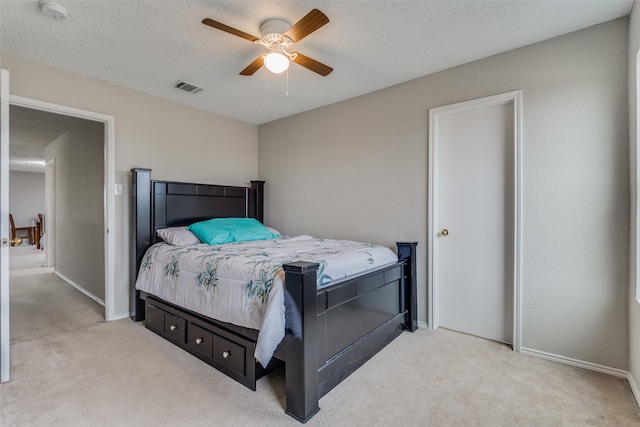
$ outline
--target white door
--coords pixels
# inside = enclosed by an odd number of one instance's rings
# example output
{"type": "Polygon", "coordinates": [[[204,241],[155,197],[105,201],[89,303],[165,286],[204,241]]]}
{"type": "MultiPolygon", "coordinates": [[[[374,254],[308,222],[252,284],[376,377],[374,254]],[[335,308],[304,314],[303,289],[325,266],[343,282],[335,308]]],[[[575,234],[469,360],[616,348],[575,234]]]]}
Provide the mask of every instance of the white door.
{"type": "Polygon", "coordinates": [[[437,324],[446,328],[509,344],[514,343],[514,311],[516,298],[517,248],[517,203],[516,156],[517,146],[514,142],[517,111],[513,102],[498,102],[493,98],[442,108],[437,116],[437,140],[433,141],[433,162],[437,163],[434,193],[432,202],[433,223],[430,231],[435,258],[432,265],[437,292],[431,294],[438,313],[437,324]]]}
{"type": "Polygon", "coordinates": [[[9,318],[9,235],[8,215],[9,211],[9,71],[2,69],[0,73],[0,243],[0,369],[0,382],[5,382],[9,380],[10,353],[9,318]]]}

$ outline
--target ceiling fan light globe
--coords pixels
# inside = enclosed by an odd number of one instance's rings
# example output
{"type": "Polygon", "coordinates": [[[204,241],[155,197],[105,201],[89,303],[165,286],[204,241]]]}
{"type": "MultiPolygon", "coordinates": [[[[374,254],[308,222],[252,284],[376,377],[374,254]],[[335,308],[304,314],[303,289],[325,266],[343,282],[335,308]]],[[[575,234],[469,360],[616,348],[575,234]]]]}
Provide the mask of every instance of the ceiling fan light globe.
{"type": "Polygon", "coordinates": [[[267,69],[273,73],[278,74],[283,72],[288,69],[289,65],[289,60],[284,54],[277,52],[271,52],[264,57],[264,63],[267,69]]]}

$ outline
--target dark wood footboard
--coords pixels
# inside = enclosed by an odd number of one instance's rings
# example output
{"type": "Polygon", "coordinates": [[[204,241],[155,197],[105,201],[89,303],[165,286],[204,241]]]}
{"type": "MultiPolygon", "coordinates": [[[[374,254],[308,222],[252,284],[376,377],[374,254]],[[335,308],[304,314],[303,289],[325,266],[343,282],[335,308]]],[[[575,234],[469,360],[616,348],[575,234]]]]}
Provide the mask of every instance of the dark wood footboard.
{"type": "Polygon", "coordinates": [[[352,373],[405,330],[414,332],[417,328],[415,256],[416,242],[398,242],[399,262],[356,276],[350,277],[318,290],[316,275],[318,263],[298,262],[284,265],[285,274],[287,329],[283,343],[286,381],[286,413],[304,423],[319,411],[319,399],[352,373]]]}

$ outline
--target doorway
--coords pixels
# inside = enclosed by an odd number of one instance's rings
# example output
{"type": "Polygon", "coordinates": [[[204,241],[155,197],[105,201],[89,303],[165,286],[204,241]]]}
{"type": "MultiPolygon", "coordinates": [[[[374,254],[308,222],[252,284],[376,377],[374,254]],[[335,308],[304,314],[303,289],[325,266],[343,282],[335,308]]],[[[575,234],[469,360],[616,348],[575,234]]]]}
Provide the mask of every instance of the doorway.
{"type": "Polygon", "coordinates": [[[520,304],[521,110],[521,90],[446,106],[430,109],[429,164],[428,255],[428,319],[431,330],[443,327],[493,340],[511,344],[517,352],[520,348],[520,304]]]}
{"type": "Polygon", "coordinates": [[[31,239],[26,247],[24,240],[20,248],[10,247],[12,274],[17,258],[26,259],[25,254],[37,255],[40,251],[48,256],[46,262],[50,266],[55,266],[55,274],[103,307],[105,306],[104,259],[104,199],[102,195],[104,187],[104,123],[84,119],[41,110],[11,105],[10,110],[10,208],[17,225],[24,225],[40,234],[40,230],[45,230],[39,239],[31,239]],[[59,168],[53,170],[53,164],[59,164],[59,168]]]}
{"type": "MultiPolygon", "coordinates": [[[[115,119],[111,116],[42,101],[11,95],[9,99],[10,105],[78,118],[87,123],[102,125],[103,141],[101,165],[103,169],[102,185],[99,192],[100,196],[101,216],[103,220],[100,235],[101,249],[103,253],[103,260],[100,264],[104,266],[104,316],[106,320],[115,320],[114,263],[114,242],[113,233],[108,232],[114,228],[114,155],[115,133],[115,119]]],[[[52,224],[48,224],[48,230],[54,231],[52,224]]],[[[53,247],[55,243],[48,240],[49,246],[53,247]]],[[[51,237],[56,238],[54,232],[51,237]]]]}

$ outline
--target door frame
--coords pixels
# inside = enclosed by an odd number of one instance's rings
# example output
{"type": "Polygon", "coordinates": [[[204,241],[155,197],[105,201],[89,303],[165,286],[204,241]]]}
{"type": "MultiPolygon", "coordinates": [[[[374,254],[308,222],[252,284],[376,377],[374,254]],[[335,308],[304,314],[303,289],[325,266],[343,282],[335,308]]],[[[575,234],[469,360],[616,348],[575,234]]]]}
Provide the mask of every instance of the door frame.
{"type": "MultiPolygon", "coordinates": [[[[46,217],[45,228],[47,223],[56,224],[55,209],[55,157],[46,162],[45,167],[45,195],[46,217]]],[[[45,260],[46,260],[45,267],[55,267],[55,244],[56,240],[55,231],[55,227],[49,227],[46,229],[45,260]]]]}
{"type": "Polygon", "coordinates": [[[0,335],[0,384],[10,380],[10,304],[9,259],[10,236],[9,223],[9,125],[9,83],[10,71],[0,68],[0,96],[2,96],[2,107],[0,107],[0,140],[7,143],[0,143],[0,159],[1,163],[0,172],[0,218],[0,335]]]}
{"type": "MultiPolygon", "coordinates": [[[[115,180],[115,118],[109,115],[48,102],[14,95],[9,95],[9,103],[13,105],[76,117],[83,119],[104,123],[104,154],[105,170],[103,195],[104,205],[104,221],[105,276],[105,319],[108,321],[116,319],[115,306],[115,247],[113,230],[115,230],[115,200],[114,196],[115,180]]],[[[50,243],[47,237],[47,245],[50,243]]],[[[48,229],[52,228],[50,223],[48,229]]]]}
{"type": "Polygon", "coordinates": [[[428,323],[429,329],[436,330],[439,326],[439,281],[438,260],[439,252],[436,227],[439,223],[438,213],[440,196],[439,189],[439,165],[440,121],[441,117],[503,105],[511,105],[513,109],[514,130],[513,139],[513,222],[514,226],[512,247],[513,253],[513,351],[521,352],[521,278],[522,234],[522,90],[509,92],[429,109],[429,174],[428,197],[427,254],[427,291],[428,323]]]}

